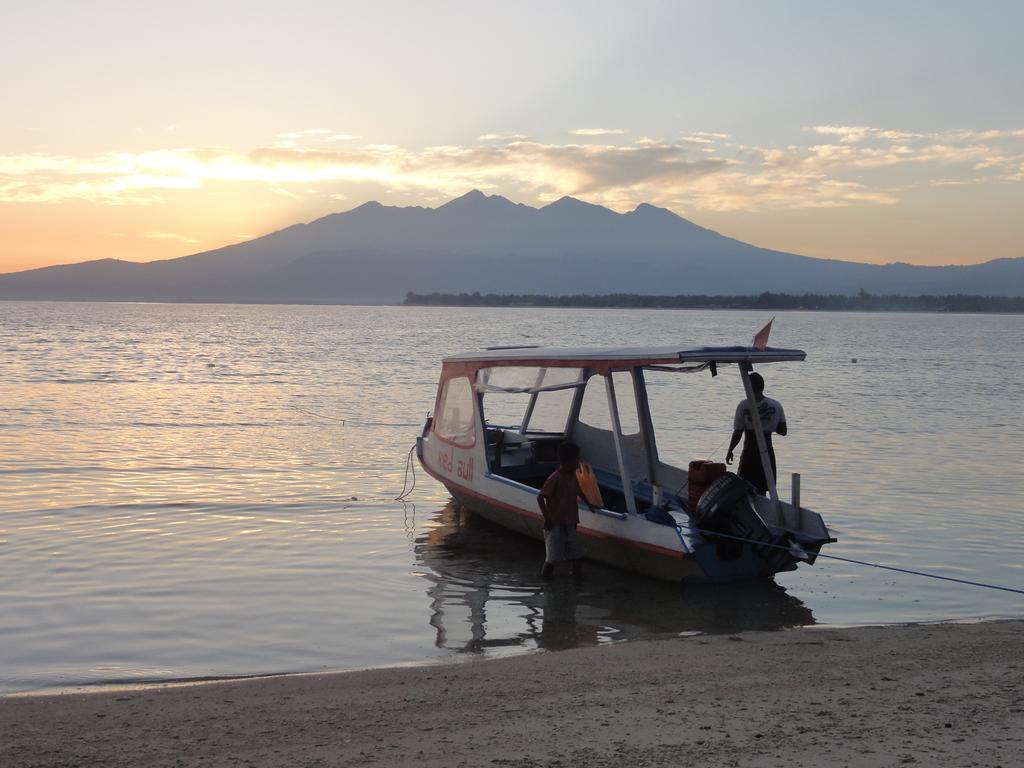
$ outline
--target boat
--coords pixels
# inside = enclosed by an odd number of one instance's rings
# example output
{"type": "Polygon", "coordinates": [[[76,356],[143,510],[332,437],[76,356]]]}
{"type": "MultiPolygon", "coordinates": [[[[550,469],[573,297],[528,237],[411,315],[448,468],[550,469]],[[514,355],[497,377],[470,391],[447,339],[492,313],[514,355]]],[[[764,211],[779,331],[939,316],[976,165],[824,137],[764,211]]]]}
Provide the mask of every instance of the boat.
{"type": "Polygon", "coordinates": [[[766,497],[721,464],[693,460],[685,468],[664,462],[659,455],[647,384],[651,376],[717,374],[726,366],[737,366],[748,403],[756,402],[750,377],[755,365],[805,360],[802,350],[771,348],[763,344],[750,347],[547,348],[534,346],[494,347],[443,358],[434,408],[416,441],[416,456],[426,472],[443,484],[458,504],[495,524],[542,541],[544,522],[536,501],[541,484],[558,466],[558,446],[568,440],[579,446],[585,483],[581,483],[592,503],[580,503],[578,532],[584,557],[665,581],[686,584],[732,582],[771,577],[804,563],[813,564],[822,546],[835,541],[819,514],[799,504],[799,475],[794,474],[791,501],[780,500],[764,436],[755,430],[768,489],[766,497]],[[623,415],[631,417],[624,430],[623,415]]]}

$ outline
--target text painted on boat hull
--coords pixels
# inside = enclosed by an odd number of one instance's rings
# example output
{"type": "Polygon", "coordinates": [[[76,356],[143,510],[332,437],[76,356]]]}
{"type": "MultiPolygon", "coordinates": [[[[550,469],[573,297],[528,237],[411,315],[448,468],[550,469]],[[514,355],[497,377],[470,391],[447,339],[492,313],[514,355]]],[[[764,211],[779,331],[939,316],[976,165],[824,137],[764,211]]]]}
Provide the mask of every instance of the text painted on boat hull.
{"type": "Polygon", "coordinates": [[[447,474],[458,478],[467,482],[472,482],[474,474],[474,460],[472,456],[465,458],[456,458],[454,446],[447,451],[440,447],[437,454],[438,464],[441,470],[447,474]]]}

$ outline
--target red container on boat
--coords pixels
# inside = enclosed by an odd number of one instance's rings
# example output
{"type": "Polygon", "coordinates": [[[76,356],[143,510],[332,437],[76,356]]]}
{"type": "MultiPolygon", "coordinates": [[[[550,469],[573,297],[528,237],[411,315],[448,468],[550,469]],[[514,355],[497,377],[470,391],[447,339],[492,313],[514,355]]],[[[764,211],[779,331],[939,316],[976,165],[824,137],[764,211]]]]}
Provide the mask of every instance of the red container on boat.
{"type": "Polygon", "coordinates": [[[726,464],[703,460],[691,461],[688,468],[688,508],[691,512],[695,511],[699,500],[709,485],[726,473],[726,464]]]}

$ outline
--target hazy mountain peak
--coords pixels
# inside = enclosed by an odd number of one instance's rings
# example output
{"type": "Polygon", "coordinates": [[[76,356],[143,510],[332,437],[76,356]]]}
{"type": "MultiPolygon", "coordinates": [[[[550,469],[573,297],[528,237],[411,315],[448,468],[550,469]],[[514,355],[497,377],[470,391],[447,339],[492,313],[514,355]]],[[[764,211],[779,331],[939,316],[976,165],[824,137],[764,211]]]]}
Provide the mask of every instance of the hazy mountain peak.
{"type": "Polygon", "coordinates": [[[351,213],[359,211],[371,211],[383,209],[385,206],[381,203],[375,200],[371,200],[349,211],[351,213]]]}
{"type": "Polygon", "coordinates": [[[456,212],[463,213],[484,220],[494,215],[502,216],[517,211],[530,211],[535,210],[527,206],[514,203],[500,195],[488,195],[477,189],[474,189],[434,209],[437,212],[449,213],[456,212]]]}
{"type": "Polygon", "coordinates": [[[540,210],[552,212],[565,211],[589,211],[617,215],[609,209],[602,206],[586,202],[567,195],[541,208],[540,210]]]}
{"type": "Polygon", "coordinates": [[[459,209],[470,206],[474,207],[492,200],[487,195],[478,189],[473,189],[468,192],[445,203],[435,210],[442,210],[459,209]]]}
{"type": "Polygon", "coordinates": [[[667,215],[676,218],[682,218],[668,209],[652,205],[648,203],[641,203],[630,213],[634,214],[647,216],[654,215],[662,216],[667,215]]]}
{"type": "Polygon", "coordinates": [[[530,293],[656,293],[754,294],[764,292],[854,293],[861,288],[872,293],[939,294],[955,291],[988,295],[1024,295],[1024,259],[952,268],[930,268],[901,265],[881,266],[815,259],[755,247],[705,229],[664,208],[642,203],[626,214],[566,196],[539,209],[474,189],[437,208],[388,206],[376,201],[240,243],[177,259],[141,264],[108,260],[40,269],[0,276],[0,298],[374,302],[400,300],[406,291],[530,293]]]}

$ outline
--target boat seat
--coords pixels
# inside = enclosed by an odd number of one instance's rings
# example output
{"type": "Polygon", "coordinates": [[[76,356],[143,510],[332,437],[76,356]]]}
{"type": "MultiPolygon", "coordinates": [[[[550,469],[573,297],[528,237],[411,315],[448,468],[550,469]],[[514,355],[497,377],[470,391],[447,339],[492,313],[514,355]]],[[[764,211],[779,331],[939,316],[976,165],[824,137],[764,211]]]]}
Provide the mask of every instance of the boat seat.
{"type": "Polygon", "coordinates": [[[486,441],[488,449],[488,460],[492,469],[501,468],[507,465],[521,465],[529,463],[533,456],[533,441],[518,433],[499,429],[487,430],[486,441]]]}
{"type": "Polygon", "coordinates": [[[510,428],[488,427],[485,433],[489,466],[493,469],[508,466],[517,466],[535,463],[557,463],[557,455],[558,447],[565,439],[564,435],[555,433],[531,432],[525,434],[510,428]]]}
{"type": "Polygon", "coordinates": [[[502,477],[539,489],[550,474],[558,468],[557,462],[538,462],[536,463],[516,465],[503,467],[495,473],[502,477]]]}

